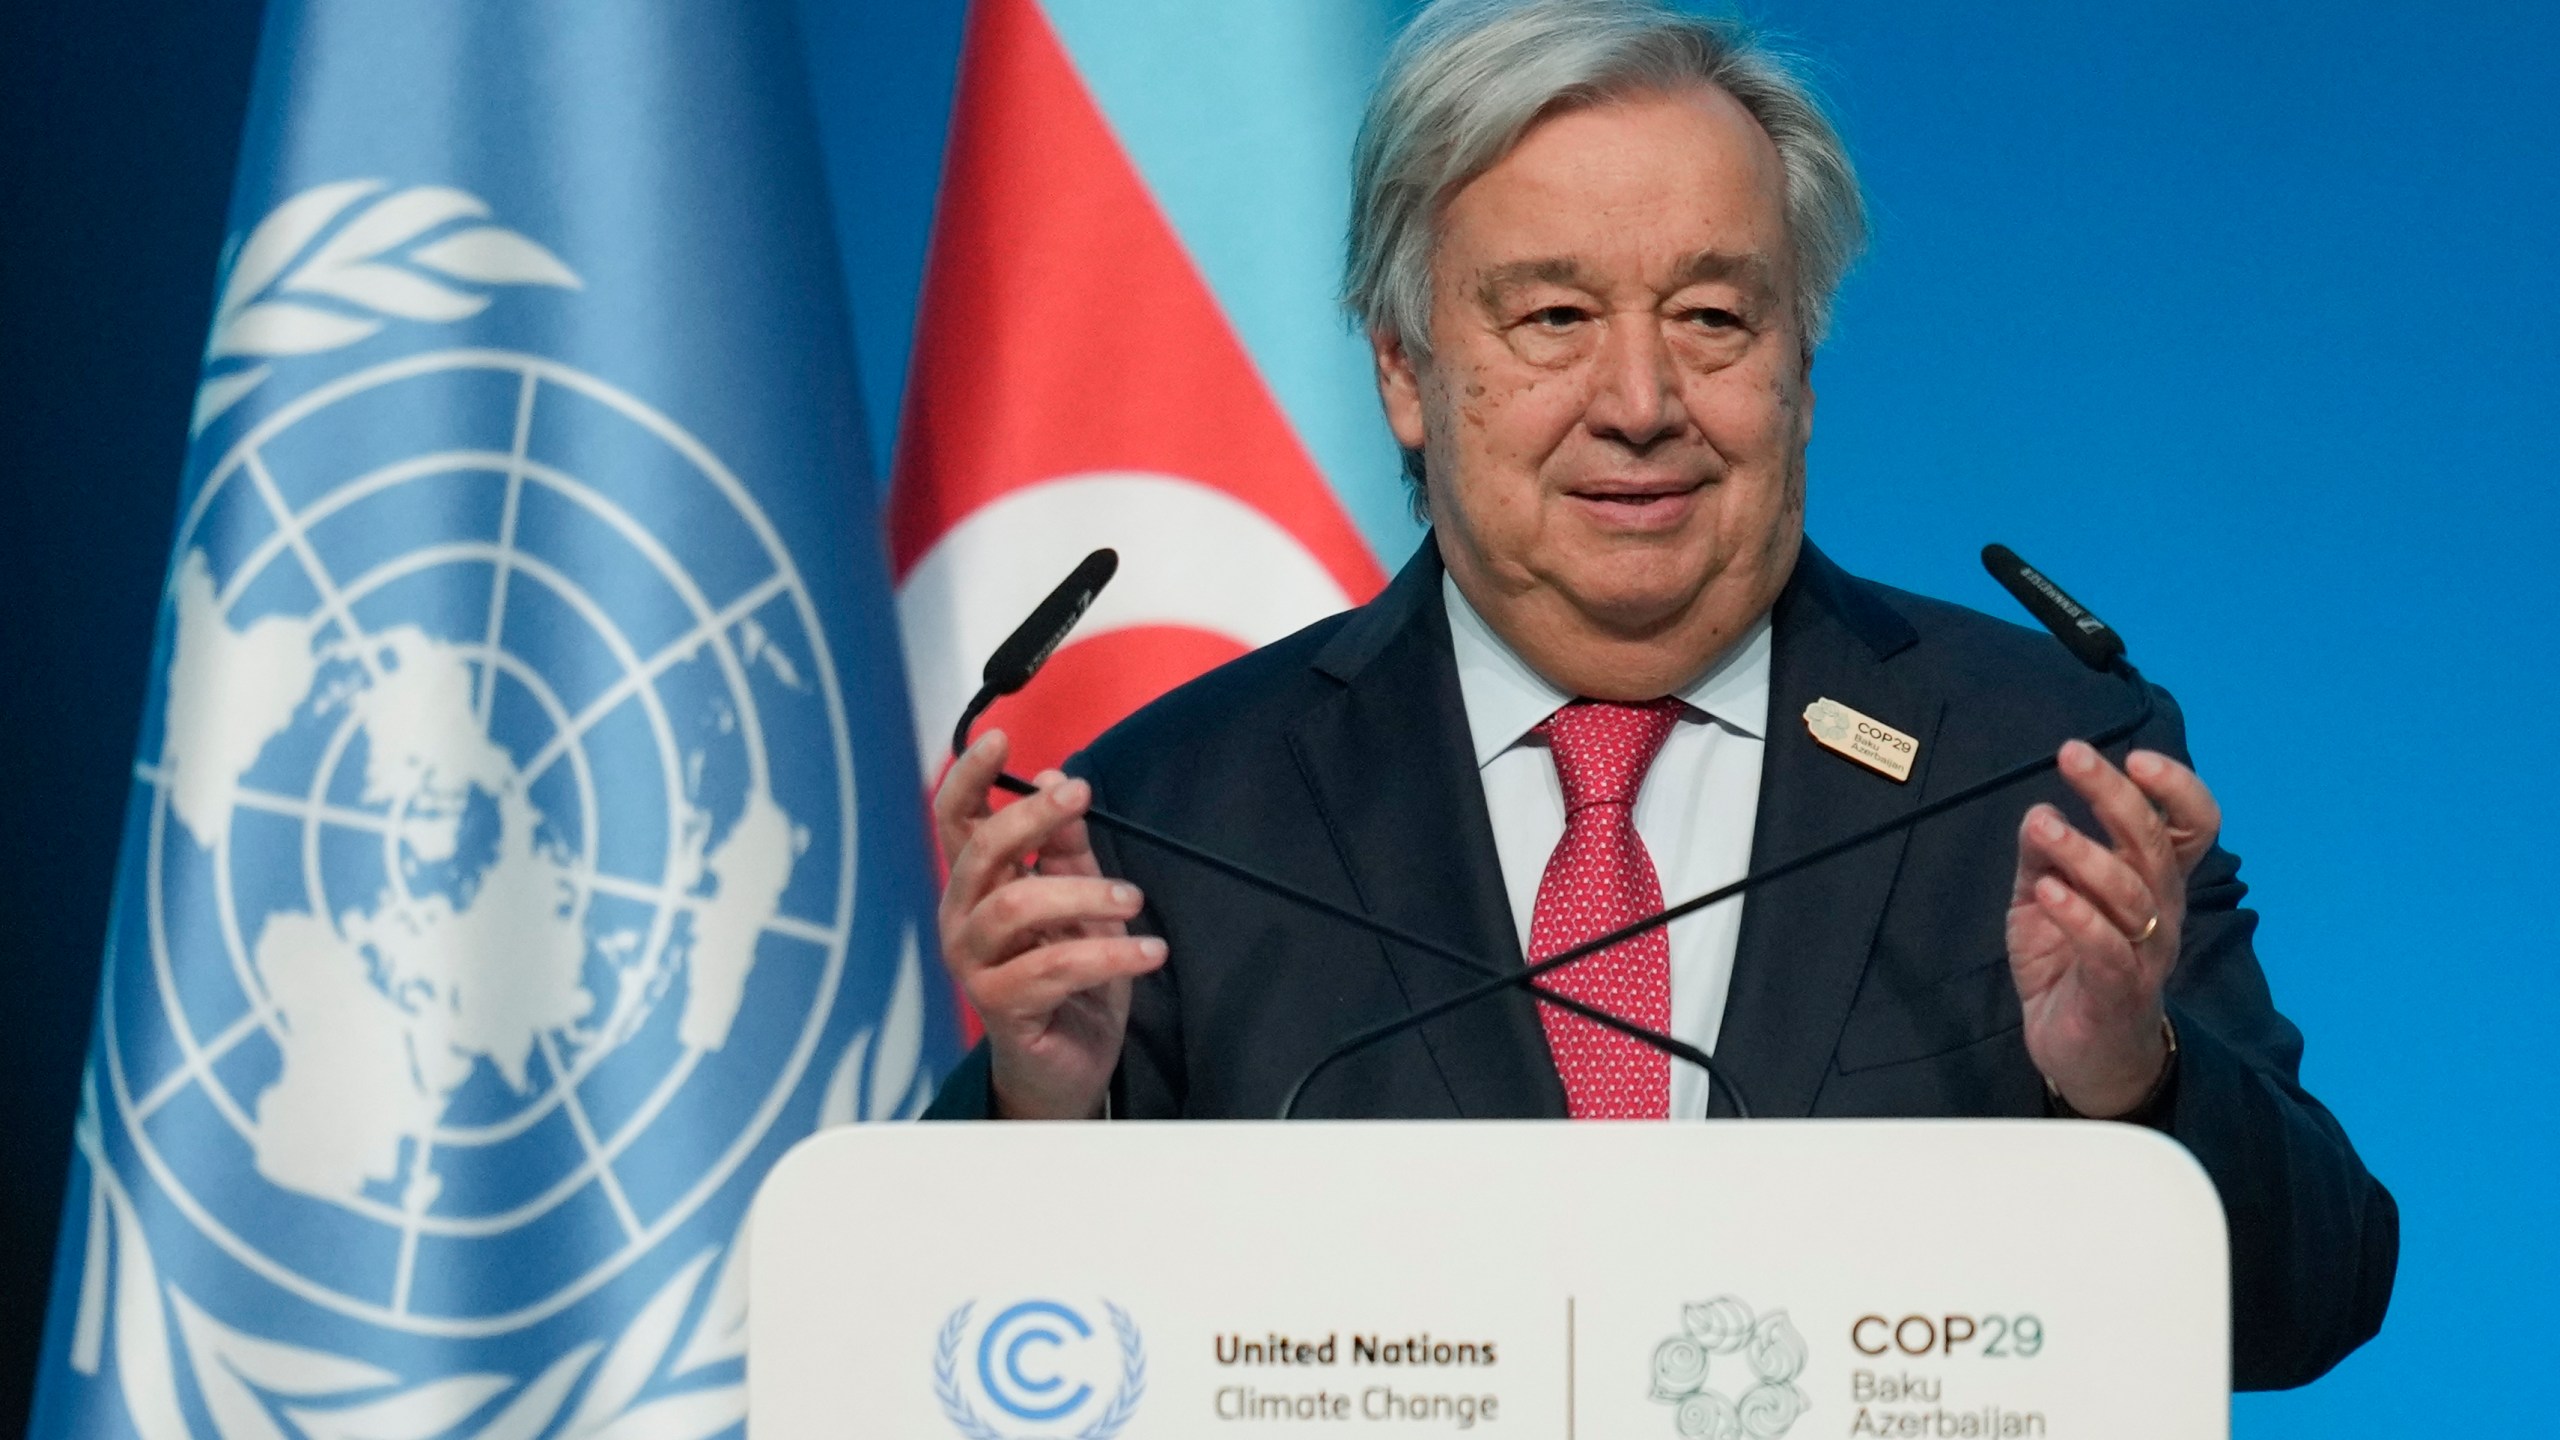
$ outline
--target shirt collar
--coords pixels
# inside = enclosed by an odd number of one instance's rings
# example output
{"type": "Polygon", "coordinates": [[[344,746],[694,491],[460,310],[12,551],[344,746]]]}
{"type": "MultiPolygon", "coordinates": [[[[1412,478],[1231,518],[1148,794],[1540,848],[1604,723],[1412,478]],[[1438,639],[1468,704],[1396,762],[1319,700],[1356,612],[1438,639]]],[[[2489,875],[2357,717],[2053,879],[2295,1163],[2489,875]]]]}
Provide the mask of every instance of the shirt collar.
{"type": "MultiPolygon", "coordinates": [[[[1499,638],[1444,572],[1442,586],[1460,687],[1479,769],[1518,743],[1542,721],[1573,699],[1536,672],[1499,638]]],[[[1753,739],[1765,739],[1768,718],[1771,639],[1770,619],[1764,613],[1739,642],[1696,679],[1676,693],[1690,708],[1689,718],[1708,717],[1753,739]]]]}

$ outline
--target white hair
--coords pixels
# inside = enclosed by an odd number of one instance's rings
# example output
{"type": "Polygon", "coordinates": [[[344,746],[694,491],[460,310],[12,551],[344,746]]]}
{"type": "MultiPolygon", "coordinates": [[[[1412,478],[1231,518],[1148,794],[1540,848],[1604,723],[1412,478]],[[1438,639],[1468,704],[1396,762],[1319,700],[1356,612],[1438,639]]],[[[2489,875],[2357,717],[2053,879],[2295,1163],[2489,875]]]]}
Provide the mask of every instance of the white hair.
{"type": "Polygon", "coordinates": [[[1418,356],[1429,354],[1430,256],[1439,212],[1458,189],[1502,159],[1539,119],[1629,95],[1706,85],[1732,96],[1768,134],[1784,166],[1787,238],[1797,285],[1794,318],[1807,356],[1825,333],[1835,289],[1865,243],[1865,211],[1851,161],[1820,103],[1791,62],[1736,23],[1686,14],[1659,0],[1436,0],[1406,29],[1389,56],[1355,144],[1352,205],[1342,302],[1365,331],[1390,335],[1418,356]]]}

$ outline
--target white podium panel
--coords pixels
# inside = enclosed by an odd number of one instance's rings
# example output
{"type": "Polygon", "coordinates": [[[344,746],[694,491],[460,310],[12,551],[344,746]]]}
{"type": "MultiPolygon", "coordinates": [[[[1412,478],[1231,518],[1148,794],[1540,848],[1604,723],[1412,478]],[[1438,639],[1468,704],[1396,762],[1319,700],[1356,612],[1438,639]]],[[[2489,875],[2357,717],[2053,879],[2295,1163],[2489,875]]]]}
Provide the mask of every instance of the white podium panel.
{"type": "Polygon", "coordinates": [[[751,1440],[1029,1440],[1313,1440],[1336,1436],[1741,1440],[1793,1437],[2218,1437],[2228,1435],[2228,1262],[2224,1220],[2209,1181],[2184,1150],[2148,1131],[2097,1122],[1766,1122],[1709,1124],[1424,1123],[921,1125],[844,1128],[812,1137],[779,1164],[753,1213],[748,1378],[751,1440]]]}

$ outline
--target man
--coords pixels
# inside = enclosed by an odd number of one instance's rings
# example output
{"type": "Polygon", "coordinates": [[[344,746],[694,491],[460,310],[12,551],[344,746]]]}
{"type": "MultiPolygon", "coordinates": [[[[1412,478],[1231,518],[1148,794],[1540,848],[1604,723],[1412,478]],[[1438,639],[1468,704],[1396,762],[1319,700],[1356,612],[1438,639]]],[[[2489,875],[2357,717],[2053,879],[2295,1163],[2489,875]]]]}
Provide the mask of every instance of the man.
{"type": "MultiPolygon", "coordinates": [[[[936,1114],[1019,1117],[1270,1116],[1291,1084],[1343,1037],[1472,984],[1476,977],[1080,823],[1100,803],[1460,950],[1518,965],[1895,814],[2059,743],[2059,775],[1791,876],[1553,974],[1554,989],[1711,1051],[1760,1115],[2095,1116],[2155,1125],[2190,1147],[2216,1181],[2232,1225],[2236,1384],[2303,1384],[2376,1332],[2397,1263],[2397,1209],[2298,1078],[2299,1034],[2271,1007],[2212,795],[2185,763],[2182,720],[2167,696],[2120,766],[2076,740],[2130,711],[2127,690],[2078,666],[2048,637],[1847,576],[1802,538],[1812,350],[1863,229],[1853,173],[1827,120],[1785,70],[1728,29],[1635,0],[1438,5],[1400,42],[1362,132],[1346,297],[1373,341],[1380,391],[1432,536],[1379,599],[1217,671],[1141,712],[1001,813],[985,803],[1006,744],[991,732],[954,764],[934,807],[952,874],[940,914],[945,960],[987,1023],[988,1041],[937,1098],[936,1114]],[[1907,741],[1907,778],[1826,749],[1800,716],[1826,699],[1907,741]]],[[[1729,1107],[1686,1065],[1514,989],[1343,1060],[1308,1090],[1304,1113],[1363,1116],[1698,1116],[1729,1107]]]]}

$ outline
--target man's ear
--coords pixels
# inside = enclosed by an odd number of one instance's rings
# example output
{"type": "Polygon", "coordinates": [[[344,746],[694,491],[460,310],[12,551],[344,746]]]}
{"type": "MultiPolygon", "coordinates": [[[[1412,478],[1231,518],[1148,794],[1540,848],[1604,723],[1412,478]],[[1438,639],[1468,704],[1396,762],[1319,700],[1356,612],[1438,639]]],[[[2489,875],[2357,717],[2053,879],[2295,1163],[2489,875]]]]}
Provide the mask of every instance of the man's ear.
{"type": "Polygon", "coordinates": [[[1378,388],[1387,421],[1399,444],[1408,450],[1419,450],[1424,446],[1425,428],[1419,376],[1414,356],[1403,340],[1390,329],[1382,327],[1370,332],[1378,388]]]}
{"type": "Polygon", "coordinates": [[[1813,382],[1814,357],[1808,352],[1803,357],[1799,383],[1800,399],[1797,409],[1798,448],[1809,445],[1813,432],[1817,396],[1813,382]]]}

